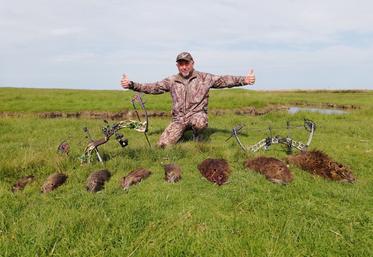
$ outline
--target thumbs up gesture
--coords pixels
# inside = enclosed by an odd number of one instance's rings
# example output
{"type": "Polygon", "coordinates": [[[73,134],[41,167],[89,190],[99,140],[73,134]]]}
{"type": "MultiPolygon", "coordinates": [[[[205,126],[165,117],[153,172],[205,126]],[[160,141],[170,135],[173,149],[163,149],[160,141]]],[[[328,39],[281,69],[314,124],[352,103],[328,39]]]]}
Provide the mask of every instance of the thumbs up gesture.
{"type": "Polygon", "coordinates": [[[250,70],[245,79],[245,83],[249,85],[253,85],[255,82],[255,74],[253,69],[250,69],[250,70]]]}
{"type": "Polygon", "coordinates": [[[121,85],[123,89],[128,89],[129,87],[130,81],[129,83],[128,77],[125,73],[124,75],[123,73],[121,81],[121,85]]]}

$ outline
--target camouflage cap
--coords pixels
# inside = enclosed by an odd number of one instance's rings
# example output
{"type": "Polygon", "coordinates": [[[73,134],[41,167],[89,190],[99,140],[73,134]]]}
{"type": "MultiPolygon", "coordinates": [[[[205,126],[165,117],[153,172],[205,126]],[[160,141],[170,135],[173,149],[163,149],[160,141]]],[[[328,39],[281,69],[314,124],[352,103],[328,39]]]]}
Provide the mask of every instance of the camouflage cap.
{"type": "Polygon", "coordinates": [[[181,52],[183,53],[178,54],[176,60],[176,62],[183,60],[189,61],[193,61],[193,59],[190,53],[186,52],[181,52]]]}

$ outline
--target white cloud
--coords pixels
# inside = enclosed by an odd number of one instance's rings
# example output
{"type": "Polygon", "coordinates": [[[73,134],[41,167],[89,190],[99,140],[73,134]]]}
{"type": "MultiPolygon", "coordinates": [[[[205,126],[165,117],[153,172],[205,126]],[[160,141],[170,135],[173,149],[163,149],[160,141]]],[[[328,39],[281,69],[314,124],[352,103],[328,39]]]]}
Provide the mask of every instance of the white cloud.
{"type": "Polygon", "coordinates": [[[66,36],[75,35],[80,33],[85,30],[84,29],[77,27],[66,27],[62,28],[55,28],[50,31],[50,34],[53,36],[66,36]]]}
{"type": "Polygon", "coordinates": [[[177,2],[166,0],[151,2],[143,0],[131,1],[76,0],[54,1],[41,0],[27,1],[23,0],[5,1],[1,2],[0,17],[0,86],[24,85],[39,86],[85,87],[89,85],[96,88],[106,87],[117,88],[119,76],[125,71],[134,79],[140,81],[150,81],[157,80],[176,72],[174,60],[177,53],[186,50],[191,51],[195,57],[199,69],[218,74],[243,74],[251,66],[255,68],[258,75],[257,88],[301,87],[356,87],[373,88],[373,82],[369,71],[373,69],[371,62],[373,55],[373,2],[366,0],[311,0],[265,0],[261,2],[250,0],[231,1],[223,0],[193,0],[186,2],[177,2]],[[347,69],[352,75],[346,78],[343,74],[347,69]]]}
{"type": "Polygon", "coordinates": [[[69,54],[59,55],[53,58],[54,61],[57,62],[64,62],[68,63],[75,62],[82,62],[86,61],[93,60],[98,57],[95,53],[72,53],[74,54],[69,54]]]}

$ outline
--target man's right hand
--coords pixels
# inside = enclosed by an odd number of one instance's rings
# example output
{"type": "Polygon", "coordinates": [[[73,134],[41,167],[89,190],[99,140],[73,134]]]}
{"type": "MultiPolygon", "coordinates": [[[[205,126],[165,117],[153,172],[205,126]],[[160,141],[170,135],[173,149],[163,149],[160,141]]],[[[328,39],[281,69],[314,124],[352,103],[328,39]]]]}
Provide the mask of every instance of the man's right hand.
{"type": "Polygon", "coordinates": [[[123,89],[129,89],[130,83],[129,79],[128,81],[128,76],[125,74],[123,74],[121,81],[121,85],[123,89]]]}

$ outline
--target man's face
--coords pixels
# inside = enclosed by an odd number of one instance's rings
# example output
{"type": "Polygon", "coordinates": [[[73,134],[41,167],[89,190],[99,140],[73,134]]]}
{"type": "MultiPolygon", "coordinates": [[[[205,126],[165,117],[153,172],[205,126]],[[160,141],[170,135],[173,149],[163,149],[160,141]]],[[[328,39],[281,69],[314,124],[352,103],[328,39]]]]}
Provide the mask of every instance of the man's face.
{"type": "Polygon", "coordinates": [[[178,69],[180,74],[184,77],[188,77],[191,73],[193,71],[194,63],[193,61],[179,60],[176,65],[178,69]]]}

